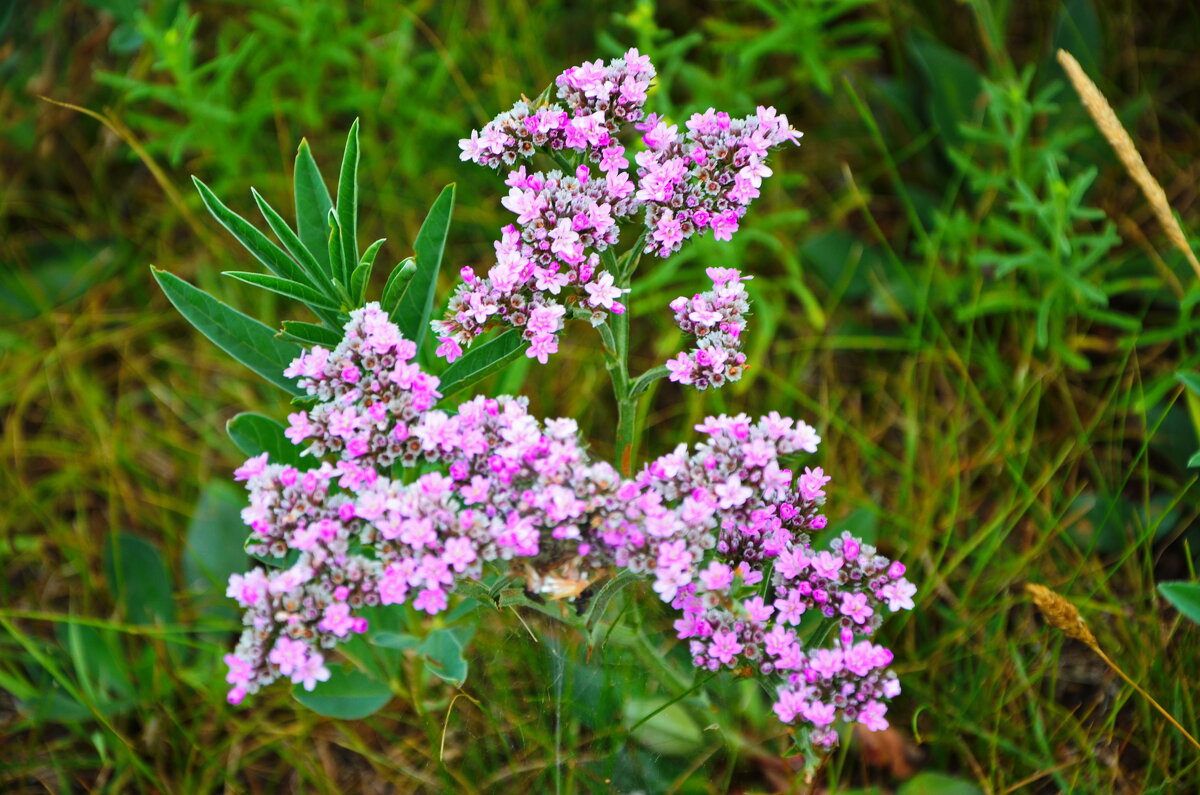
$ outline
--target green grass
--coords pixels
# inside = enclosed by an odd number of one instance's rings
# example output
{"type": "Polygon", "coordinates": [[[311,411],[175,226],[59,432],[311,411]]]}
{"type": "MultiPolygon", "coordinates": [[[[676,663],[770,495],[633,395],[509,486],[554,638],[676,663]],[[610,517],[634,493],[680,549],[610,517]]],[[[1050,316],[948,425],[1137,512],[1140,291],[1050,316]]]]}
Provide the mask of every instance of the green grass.
{"type": "MultiPolygon", "coordinates": [[[[238,458],[223,424],[242,409],[283,417],[285,402],[185,325],[152,282],[150,263],[181,274],[257,316],[279,318],[280,305],[218,275],[250,265],[188,187],[195,173],[237,212],[252,212],[251,185],[276,207],[289,206],[289,165],[302,136],[330,174],[351,119],[362,118],[361,240],[387,236],[382,266],[406,257],[424,213],[445,183],[459,183],[446,272],[484,260],[503,218],[500,178],[458,161],[456,141],[523,92],[533,97],[565,66],[636,45],[653,55],[662,75],[656,101],[675,117],[712,104],[740,113],[773,103],[806,132],[803,148],[786,153],[731,244],[705,243],[644,274],[633,308],[634,370],[654,365],[678,348],[665,303],[697,288],[705,265],[739,262],[755,273],[748,376],[722,392],[698,394],[659,384],[644,412],[643,456],[667,451],[709,412],[778,410],[816,423],[825,437],[819,462],[834,475],[830,516],[908,563],[920,590],[917,611],[885,627],[906,692],[893,705],[896,729],[919,748],[920,766],[994,792],[1187,792],[1200,786],[1200,756],[1160,715],[1085,648],[1044,624],[1022,589],[1043,582],[1077,605],[1109,656],[1195,735],[1200,719],[1194,682],[1200,632],[1157,596],[1156,582],[1194,578],[1200,496],[1187,460],[1197,446],[1195,411],[1173,374],[1197,368],[1197,283],[1051,63],[1052,46],[1071,47],[1121,114],[1188,231],[1200,228],[1192,186],[1200,129],[1182,101],[1200,86],[1189,68],[1200,18],[1190,3],[1167,3],[1148,15],[1129,3],[1040,4],[775,0],[698,7],[686,2],[525,5],[513,2],[147,3],[57,1],[0,12],[0,186],[0,488],[0,789],[19,791],[365,791],[389,782],[397,791],[803,791],[764,694],[744,682],[712,680],[693,692],[650,666],[679,652],[653,599],[625,600],[607,643],[590,651],[572,629],[528,609],[485,614],[468,649],[469,679],[458,691],[411,656],[394,672],[392,703],[365,721],[329,721],[300,708],[282,685],[238,709],[226,706],[221,663],[237,619],[218,599],[185,590],[185,537],[204,487],[227,479],[238,458]],[[112,533],[140,537],[160,553],[172,603],[123,591],[122,561],[105,562],[112,533]],[[35,94],[105,112],[129,140],[35,94]],[[1084,256],[1110,220],[1122,241],[1093,263],[1084,256]],[[1072,214],[1060,188],[1098,171],[1072,214]]],[[[572,328],[551,366],[519,365],[492,380],[495,389],[528,393],[536,413],[576,417],[599,454],[610,454],[615,411],[589,328],[572,328]]],[[[829,789],[892,792],[904,785],[851,739],[821,775],[829,789]]]]}

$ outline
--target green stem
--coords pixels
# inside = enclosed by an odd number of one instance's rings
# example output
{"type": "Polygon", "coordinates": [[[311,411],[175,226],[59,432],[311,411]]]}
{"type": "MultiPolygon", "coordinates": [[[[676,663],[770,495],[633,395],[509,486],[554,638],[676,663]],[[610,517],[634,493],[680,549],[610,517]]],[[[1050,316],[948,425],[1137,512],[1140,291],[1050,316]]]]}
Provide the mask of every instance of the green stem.
{"type": "MultiPolygon", "coordinates": [[[[629,341],[629,311],[627,306],[626,311],[613,317],[612,328],[615,349],[609,368],[618,410],[618,418],[615,449],[617,466],[623,477],[631,477],[636,463],[636,420],[638,397],[632,392],[628,371],[629,341]]],[[[631,274],[624,272],[615,275],[615,284],[621,288],[628,288],[631,274]]]]}
{"type": "MultiPolygon", "coordinates": [[[[629,376],[630,311],[625,293],[620,297],[626,305],[625,312],[611,317],[611,335],[606,335],[607,328],[601,327],[600,331],[605,344],[608,370],[612,381],[618,412],[615,446],[615,463],[623,477],[631,477],[636,466],[637,450],[637,433],[636,422],[639,397],[645,386],[636,389],[629,376]]],[[[646,234],[644,230],[633,246],[618,259],[610,248],[602,254],[607,269],[613,274],[615,286],[626,291],[630,286],[633,273],[639,261],[646,234]]]]}

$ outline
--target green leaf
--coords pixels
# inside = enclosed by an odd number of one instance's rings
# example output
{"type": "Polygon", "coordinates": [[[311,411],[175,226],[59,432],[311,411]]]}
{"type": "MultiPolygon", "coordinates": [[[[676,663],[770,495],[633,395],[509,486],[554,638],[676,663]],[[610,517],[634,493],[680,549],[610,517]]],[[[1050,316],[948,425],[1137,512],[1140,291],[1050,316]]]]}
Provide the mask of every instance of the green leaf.
{"type": "Polygon", "coordinates": [[[377,254],[381,246],[385,243],[387,239],[380,239],[371,245],[364,254],[351,276],[351,295],[356,298],[356,303],[362,305],[365,301],[366,287],[369,281],[377,254]]]}
{"type": "Polygon", "coordinates": [[[902,784],[897,791],[897,795],[982,795],[982,789],[964,780],[941,773],[933,772],[922,772],[902,784]]]}
{"type": "Polygon", "coordinates": [[[693,756],[698,752],[703,741],[703,734],[685,707],[679,703],[672,703],[664,709],[661,704],[649,699],[635,697],[626,700],[622,707],[624,722],[627,729],[636,726],[632,733],[633,738],[654,752],[667,755],[693,756]]]}
{"type": "Polygon", "coordinates": [[[1200,624],[1200,583],[1178,582],[1168,582],[1158,584],[1159,593],[1165,598],[1183,615],[1189,618],[1192,622],[1200,624]]]}
{"type": "Polygon", "coordinates": [[[475,346],[464,354],[460,359],[448,366],[441,376],[440,393],[447,396],[466,388],[502,368],[521,354],[528,345],[519,329],[512,329],[483,344],[475,346]]]}
{"type": "Polygon", "coordinates": [[[416,273],[415,258],[409,257],[400,262],[394,267],[385,284],[380,303],[383,310],[393,319],[396,315],[400,301],[405,291],[416,273]]]}
{"type": "Polygon", "coordinates": [[[341,262],[340,280],[344,286],[350,287],[351,268],[359,261],[357,246],[358,177],[359,155],[359,123],[357,119],[353,122],[348,136],[339,177],[337,200],[337,215],[340,226],[343,252],[341,262]]]}
{"type": "Polygon", "coordinates": [[[444,188],[431,207],[416,237],[414,248],[417,271],[404,294],[400,298],[398,314],[391,318],[400,328],[404,336],[414,342],[420,350],[430,322],[436,289],[455,198],[456,185],[452,183],[444,188]]]}
{"type": "Polygon", "coordinates": [[[301,458],[302,447],[295,445],[284,435],[285,429],[283,425],[272,418],[252,412],[243,412],[230,419],[226,425],[227,432],[239,449],[246,455],[252,457],[267,452],[270,462],[294,466],[302,469],[313,460],[301,458]]]}
{"type": "Polygon", "coordinates": [[[304,284],[277,276],[252,272],[236,271],[224,271],[223,274],[243,282],[293,299],[312,306],[330,310],[335,312],[339,311],[339,307],[317,290],[304,284]]]}
{"type": "Polygon", "coordinates": [[[294,281],[304,282],[305,278],[302,268],[258,229],[224,205],[202,181],[193,176],[193,181],[210,213],[257,259],[277,276],[294,281]]]}
{"type": "Polygon", "coordinates": [[[294,195],[296,210],[298,235],[304,246],[322,267],[327,279],[331,280],[333,274],[326,247],[328,235],[326,219],[332,207],[330,195],[306,140],[302,140],[297,151],[294,174],[294,195]]]}
{"type": "Polygon", "coordinates": [[[462,645],[455,633],[448,629],[432,630],[421,645],[419,650],[426,660],[428,669],[437,676],[460,687],[465,681],[468,671],[468,664],[462,656],[462,645]]]}
{"type": "Polygon", "coordinates": [[[587,626],[591,629],[595,629],[606,611],[609,604],[617,595],[629,585],[638,580],[640,576],[627,569],[622,569],[617,575],[609,579],[600,589],[593,599],[587,610],[586,617],[587,626]]]}
{"type": "Polygon", "coordinates": [[[326,326],[300,321],[284,321],[282,331],[277,335],[310,347],[319,345],[328,348],[335,348],[342,339],[342,334],[326,326]]]}
{"type": "Polygon", "coordinates": [[[186,589],[202,593],[219,589],[222,593],[230,575],[247,570],[248,559],[242,547],[248,529],[241,518],[241,511],[246,503],[245,493],[223,480],[214,480],[204,488],[196,505],[188,529],[183,559],[184,585],[186,589]]]}
{"type": "Polygon", "coordinates": [[[158,550],[145,539],[126,533],[114,533],[109,535],[104,548],[104,563],[106,576],[114,600],[123,605],[126,618],[130,623],[141,624],[157,623],[170,624],[174,621],[173,587],[166,567],[158,550]]]}
{"type": "Polygon", "coordinates": [[[1175,372],[1175,378],[1195,395],[1200,396],[1200,373],[1186,372],[1175,372]]]}
{"type": "Polygon", "coordinates": [[[344,249],[342,241],[342,230],[336,212],[332,209],[327,217],[328,231],[327,250],[334,274],[333,279],[334,286],[339,288],[339,292],[349,302],[349,297],[346,288],[347,282],[343,272],[348,269],[344,262],[344,249]]]}
{"type": "MultiPolygon", "coordinates": [[[[300,265],[308,276],[307,283],[314,287],[330,290],[332,283],[322,264],[283,219],[253,187],[251,192],[264,218],[274,233],[300,265]]],[[[324,241],[322,237],[322,249],[324,241]]]]}
{"type": "Polygon", "coordinates": [[[1189,459],[1187,463],[1187,468],[1192,468],[1200,466],[1200,450],[1198,452],[1192,455],[1189,459]]]}
{"type": "Polygon", "coordinates": [[[455,589],[456,593],[467,598],[472,599],[498,609],[495,599],[490,590],[477,580],[469,579],[464,579],[456,583],[455,589]]]}
{"type": "Polygon", "coordinates": [[[422,644],[421,638],[405,633],[381,631],[370,634],[369,639],[371,644],[385,648],[401,650],[416,649],[422,644]]]}
{"type": "Polygon", "coordinates": [[[154,277],[170,301],[187,320],[220,348],[267,380],[293,395],[299,395],[303,392],[282,373],[302,351],[299,346],[277,339],[273,329],[221,302],[185,281],[167,272],[152,268],[154,277]]]}
{"type": "Polygon", "coordinates": [[[330,679],[318,684],[313,692],[305,691],[299,684],[293,688],[293,696],[297,701],[320,715],[343,720],[355,720],[370,716],[386,705],[392,699],[392,693],[388,685],[371,678],[361,672],[338,665],[329,665],[330,679]]]}

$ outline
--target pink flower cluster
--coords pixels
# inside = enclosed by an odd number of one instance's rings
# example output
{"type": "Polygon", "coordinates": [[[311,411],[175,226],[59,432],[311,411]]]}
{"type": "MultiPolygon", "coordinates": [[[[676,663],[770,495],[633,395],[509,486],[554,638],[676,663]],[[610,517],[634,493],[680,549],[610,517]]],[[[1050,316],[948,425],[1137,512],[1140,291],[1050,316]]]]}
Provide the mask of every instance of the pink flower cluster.
{"type": "Polygon", "coordinates": [[[332,352],[318,345],[299,357],[284,372],[285,376],[295,378],[308,395],[320,401],[312,410],[290,414],[286,436],[297,446],[312,438],[304,452],[317,458],[330,451],[343,458],[342,467],[351,470],[357,466],[386,468],[397,460],[412,464],[420,447],[410,439],[410,424],[435,404],[439,379],[423,372],[414,361],[416,345],[403,337],[376,302],[352,312],[342,340],[332,352]]]}
{"type": "Polygon", "coordinates": [[[740,380],[747,358],[741,350],[741,334],[745,327],[745,317],[749,310],[748,295],[742,282],[753,277],[743,277],[735,268],[708,268],[706,272],[713,283],[713,289],[696,295],[689,299],[683,296],[674,299],[670,304],[676,324],[685,332],[696,336],[696,347],[689,352],[681,352],[666,363],[670,380],[704,390],[710,387],[719,388],[726,383],[740,380]]]}
{"type": "Polygon", "coordinates": [[[686,133],[680,134],[676,125],[670,125],[653,114],[636,127],[645,132],[642,139],[648,148],[636,155],[638,190],[634,198],[646,205],[646,225],[650,233],[644,251],[666,257],[678,250],[684,241],[710,228],[716,240],[730,240],[749,204],[760,195],[762,180],[774,173],[765,163],[769,150],[787,142],[798,143],[799,133],[791,129],[786,117],[770,107],[758,106],[756,114],[739,120],[712,109],[692,115],[686,123],[686,133]]]}
{"type": "Polygon", "coordinates": [[[540,147],[555,151],[566,149],[592,153],[592,162],[599,162],[605,148],[613,143],[613,136],[620,124],[640,121],[650,83],[657,74],[648,57],[631,48],[623,57],[605,64],[599,60],[568,69],[556,78],[557,95],[565,105],[554,103],[535,107],[525,100],[518,101],[510,110],[497,116],[480,131],[473,131],[471,137],[460,141],[461,158],[496,169],[502,165],[513,166],[519,158],[528,160],[540,147]]]}
{"type": "Polygon", "coordinates": [[[266,453],[250,459],[234,473],[236,480],[246,481],[251,504],[241,512],[252,533],[246,550],[256,555],[282,560],[290,553],[298,555],[288,568],[257,569],[231,576],[226,594],[244,608],[244,629],[234,652],[225,656],[230,684],[229,701],[236,704],[283,675],[308,690],[331,676],[322,651],[367,629],[366,619],[352,615],[353,609],[378,603],[377,582],[382,569],[379,562],[354,551],[357,546],[373,541],[374,530],[355,517],[353,500],[346,494],[331,493],[337,470],[328,463],[307,471],[268,462],[266,453]]]}
{"type": "Polygon", "coordinates": [[[557,338],[567,309],[559,300],[569,300],[590,309],[594,324],[602,323],[609,312],[620,314],[626,309],[618,299],[625,292],[615,286],[613,274],[599,268],[600,254],[618,241],[616,219],[633,211],[628,180],[614,179],[615,171],[593,179],[587,166],[580,166],[573,177],[558,171],[527,176],[523,167],[509,176],[510,193],[501,203],[517,215],[517,225],[507,225],[495,247],[497,259],[484,278],[476,275],[469,267],[461,270],[463,280],[450,299],[444,319],[431,322],[439,341],[438,354],[453,362],[469,342],[499,322],[521,330],[530,345],[525,354],[545,364],[548,355],[557,351],[557,338]]]}
{"type": "Polygon", "coordinates": [[[809,535],[823,529],[826,476],[819,467],[796,476],[781,461],[817,449],[820,439],[812,427],[774,413],[754,421],[745,415],[709,417],[697,429],[705,439],[692,447],[683,444],[625,480],[607,463],[590,459],[572,419],[540,420],[528,413],[524,398],[473,398],[450,414],[414,400],[414,395],[436,397],[436,380],[418,372],[393,376],[408,360],[409,343],[375,306],[354,314],[341,344],[329,355],[306,353],[288,368],[321,400],[310,415],[327,419],[326,406],[388,405],[384,428],[366,435],[367,449],[350,456],[332,440],[344,438],[338,422],[321,420],[293,441],[339,456],[305,472],[253,457],[235,473],[251,492],[243,517],[252,530],[251,552],[281,563],[231,578],[228,592],[245,610],[245,628],[235,652],[226,657],[233,703],[281,676],[310,688],[329,676],[323,651],[368,628],[356,607],[407,603],[432,615],[447,610],[457,581],[482,577],[488,564],[525,578],[531,592],[548,591],[555,572],[568,571],[589,580],[621,566],[649,577],[658,596],[681,612],[675,631],[689,643],[695,665],[710,670],[742,667],[780,681],[776,713],[787,722],[801,716],[826,740],[828,724],[838,715],[874,728],[884,725],[884,700],[899,692],[895,677],[885,669],[891,654],[868,642],[885,612],[911,608],[914,589],[903,577],[904,569],[846,534],[817,553],[809,535]],[[805,649],[794,628],[809,610],[840,624],[842,642],[833,650],[805,649]],[[422,460],[435,468],[406,483],[394,477],[386,461],[412,466],[422,460]],[[392,429],[402,423],[406,430],[400,454],[392,453],[392,429]]]}
{"type": "Polygon", "coordinates": [[[692,116],[683,135],[653,114],[643,121],[643,108],[655,70],[648,58],[632,48],[622,58],[572,67],[556,78],[559,103],[543,105],[522,101],[461,142],[462,159],[497,168],[543,151],[552,155],[563,169],[529,174],[524,165],[507,175],[510,192],[501,203],[518,216],[516,224],[506,226],[496,246],[496,261],[483,278],[467,267],[443,319],[431,322],[439,342],[438,355],[453,362],[474,339],[499,324],[521,329],[530,346],[525,355],[544,364],[557,349],[557,336],[568,309],[598,325],[625,309],[616,274],[600,268],[601,256],[619,242],[619,224],[645,211],[645,251],[667,257],[688,239],[711,228],[717,240],[729,240],[765,178],[772,173],[764,161],[770,149],[799,137],[773,108],[759,107],[756,115],[738,120],[712,110],[692,116]],[[646,149],[635,154],[637,180],[631,179],[626,148],[617,137],[628,124],[636,125],[646,149]],[[530,306],[558,307],[543,311],[532,328],[530,306]],[[567,166],[564,152],[574,159],[567,166]]]}

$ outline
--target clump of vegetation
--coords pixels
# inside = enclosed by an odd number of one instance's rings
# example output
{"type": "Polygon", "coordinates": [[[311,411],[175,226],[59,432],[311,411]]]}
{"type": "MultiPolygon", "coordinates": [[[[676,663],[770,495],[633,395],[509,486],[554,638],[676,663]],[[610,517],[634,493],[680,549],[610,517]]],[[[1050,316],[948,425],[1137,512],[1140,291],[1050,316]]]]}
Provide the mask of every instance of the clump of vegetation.
{"type": "MultiPolygon", "coordinates": [[[[767,694],[750,679],[696,675],[650,585],[627,584],[589,636],[521,601],[514,586],[433,619],[400,619],[387,645],[356,640],[344,647],[384,686],[378,711],[363,720],[330,719],[297,707],[286,687],[258,692],[252,710],[227,706],[223,658],[240,627],[221,575],[248,569],[239,492],[226,482],[241,455],[224,430],[235,414],[234,437],[249,445],[282,409],[274,386],[248,383],[236,362],[192,335],[145,273],[152,262],[279,330],[278,346],[317,345],[321,316],[218,274],[249,269],[185,185],[194,172],[221,198],[255,186],[265,205],[287,208],[295,151],[332,152],[356,117],[373,167],[363,171],[358,239],[392,238],[377,256],[404,257],[444,184],[457,182],[457,196],[496,196],[496,176],[454,157],[458,139],[571,64],[638,47],[658,68],[653,104],[671,125],[715,105],[742,117],[766,98],[806,131],[805,146],[777,151],[751,213],[730,240],[698,239],[638,278],[627,373],[644,373],[699,345],[664,307],[707,288],[706,268],[740,263],[755,279],[741,283],[753,313],[737,341],[749,367],[717,391],[658,378],[641,393],[634,415],[644,461],[666,455],[708,415],[781,413],[810,419],[823,441],[811,463],[839,473],[829,489],[828,523],[907,563],[916,607],[880,627],[905,690],[888,708],[889,731],[847,735],[812,783],[834,791],[1178,791],[1195,788],[1198,705],[1188,682],[1200,643],[1194,612],[1195,516],[1197,280],[1185,251],[1197,220],[1188,173],[1200,131],[1185,107],[1197,21],[1189,3],[1167,4],[1150,16],[1074,0],[1036,10],[986,2],[885,4],[845,0],[748,3],[698,11],[693,3],[631,2],[592,16],[568,4],[477,4],[127,3],[70,0],[13,6],[0,20],[5,180],[0,316],[3,481],[0,699],[7,788],[207,791],[219,786],[347,791],[385,780],[402,790],[484,790],[804,791],[803,774],[767,694]],[[1054,56],[1061,47],[1100,88],[1174,213],[1175,232],[1100,131],[1054,56]],[[1081,642],[1046,625],[1023,587],[1042,583],[1077,607],[1097,645],[1147,699],[1081,642]],[[552,34],[594,29],[594,40],[552,34]]],[[[619,460],[609,439],[621,420],[587,322],[565,326],[547,366],[520,355],[471,391],[527,395],[530,415],[574,417],[596,460],[619,460]]],[[[454,267],[491,260],[496,233],[512,216],[493,201],[459,202],[444,260],[454,267]]],[[[383,296],[390,268],[381,261],[353,295],[383,296]]]]}

